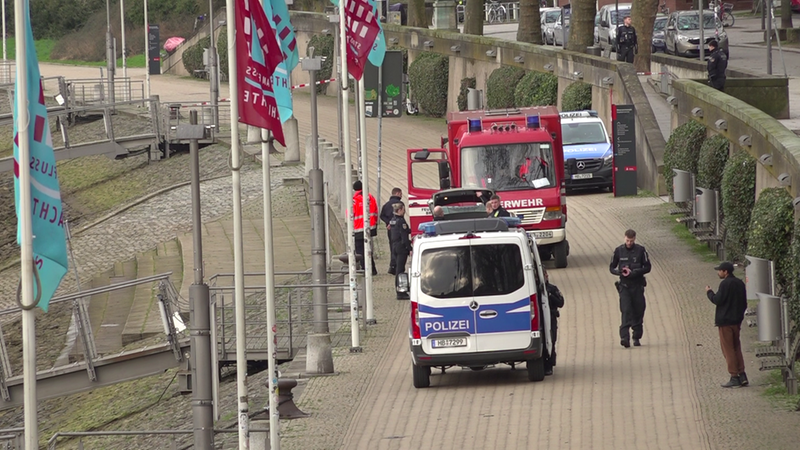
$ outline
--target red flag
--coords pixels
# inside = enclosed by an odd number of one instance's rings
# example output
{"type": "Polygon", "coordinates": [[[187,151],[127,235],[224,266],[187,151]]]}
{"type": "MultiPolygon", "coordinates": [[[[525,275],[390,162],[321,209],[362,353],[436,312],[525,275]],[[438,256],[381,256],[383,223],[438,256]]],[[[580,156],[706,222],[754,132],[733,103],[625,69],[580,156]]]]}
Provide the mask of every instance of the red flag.
{"type": "Polygon", "coordinates": [[[364,66],[381,29],[376,17],[373,12],[375,10],[368,0],[347,0],[345,15],[346,21],[347,54],[348,70],[349,74],[357,80],[361,79],[363,74],[364,66]]]}
{"type": "Polygon", "coordinates": [[[285,145],[281,123],[272,85],[272,78],[276,68],[283,60],[283,54],[276,37],[276,32],[267,19],[262,6],[257,0],[236,0],[235,8],[236,26],[236,46],[239,116],[239,122],[270,130],[277,141],[285,145]]]}

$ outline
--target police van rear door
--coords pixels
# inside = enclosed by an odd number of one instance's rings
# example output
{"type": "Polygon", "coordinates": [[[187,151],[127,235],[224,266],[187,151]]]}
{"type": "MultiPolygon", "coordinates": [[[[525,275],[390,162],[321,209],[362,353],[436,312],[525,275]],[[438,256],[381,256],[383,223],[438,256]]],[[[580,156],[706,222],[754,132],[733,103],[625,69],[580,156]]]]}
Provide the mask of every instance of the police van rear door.
{"type": "MultiPolygon", "coordinates": [[[[473,298],[472,308],[475,312],[478,351],[483,352],[529,348],[531,341],[531,290],[535,283],[532,277],[531,264],[529,253],[523,252],[523,246],[527,246],[527,238],[518,233],[510,233],[501,238],[481,239],[471,239],[471,251],[473,298]]],[[[494,233],[486,233],[482,236],[489,237],[494,233]]]]}

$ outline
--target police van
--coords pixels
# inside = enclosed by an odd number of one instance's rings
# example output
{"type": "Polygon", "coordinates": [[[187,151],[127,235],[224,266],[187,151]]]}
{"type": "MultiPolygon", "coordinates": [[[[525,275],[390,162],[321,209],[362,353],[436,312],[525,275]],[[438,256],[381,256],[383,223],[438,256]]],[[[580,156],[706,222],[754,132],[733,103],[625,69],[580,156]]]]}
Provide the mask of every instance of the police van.
{"type": "Polygon", "coordinates": [[[565,162],[565,176],[566,188],[570,190],[576,188],[606,188],[611,189],[613,185],[613,150],[611,141],[604,124],[595,111],[561,112],[562,145],[565,162]]]}
{"type": "Polygon", "coordinates": [[[534,238],[518,227],[520,219],[512,217],[436,221],[420,224],[421,234],[414,240],[411,267],[408,274],[402,274],[397,289],[410,295],[410,347],[413,366],[413,385],[417,388],[429,387],[432,367],[439,367],[443,373],[448,367],[459,366],[480,370],[490,365],[526,363],[528,380],[539,381],[545,378],[543,352],[552,348],[550,333],[544,333],[550,326],[550,316],[541,262],[534,238]]]}

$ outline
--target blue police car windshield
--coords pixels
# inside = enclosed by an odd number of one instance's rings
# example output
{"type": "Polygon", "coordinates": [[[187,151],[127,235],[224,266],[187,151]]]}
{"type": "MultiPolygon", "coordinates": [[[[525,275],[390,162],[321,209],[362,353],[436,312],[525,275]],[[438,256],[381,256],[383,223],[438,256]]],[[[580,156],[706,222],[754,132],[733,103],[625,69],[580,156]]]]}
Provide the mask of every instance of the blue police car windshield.
{"type": "Polygon", "coordinates": [[[552,148],[550,143],[521,143],[492,146],[478,147],[466,147],[461,149],[461,186],[468,188],[486,188],[498,191],[503,191],[550,187],[555,187],[555,174],[552,148]]]}
{"type": "Polygon", "coordinates": [[[568,123],[562,124],[562,145],[575,145],[588,144],[603,143],[607,142],[606,137],[605,130],[602,123],[596,122],[590,123],[568,123]]]}
{"type": "Polygon", "coordinates": [[[421,290],[424,294],[440,299],[511,294],[524,286],[524,274],[519,246],[512,244],[495,244],[493,245],[478,245],[431,249],[423,251],[421,258],[420,283],[421,290]]]}

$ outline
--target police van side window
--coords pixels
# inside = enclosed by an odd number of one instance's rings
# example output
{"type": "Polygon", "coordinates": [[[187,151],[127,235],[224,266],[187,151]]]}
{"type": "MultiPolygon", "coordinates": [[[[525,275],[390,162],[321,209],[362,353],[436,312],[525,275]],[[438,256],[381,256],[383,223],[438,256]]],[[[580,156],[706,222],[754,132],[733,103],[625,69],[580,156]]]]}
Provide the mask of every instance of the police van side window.
{"type": "Polygon", "coordinates": [[[500,244],[498,245],[475,245],[471,246],[473,273],[473,296],[505,295],[520,289],[525,283],[520,248],[515,244],[500,244]]]}
{"type": "Polygon", "coordinates": [[[432,297],[441,299],[480,296],[503,295],[511,293],[523,287],[525,282],[520,248],[513,244],[499,244],[497,245],[479,245],[432,249],[423,251],[420,266],[420,288],[423,293],[432,297]]]}

